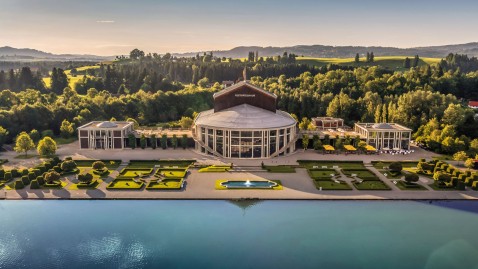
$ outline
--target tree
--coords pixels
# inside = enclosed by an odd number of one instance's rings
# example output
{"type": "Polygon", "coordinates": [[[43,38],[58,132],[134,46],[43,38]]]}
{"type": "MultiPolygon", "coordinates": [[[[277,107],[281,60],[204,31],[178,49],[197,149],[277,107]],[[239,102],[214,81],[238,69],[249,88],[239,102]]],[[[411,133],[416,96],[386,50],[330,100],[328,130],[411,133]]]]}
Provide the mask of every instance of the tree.
{"type": "Polygon", "coordinates": [[[188,142],[188,138],[186,134],[183,134],[182,138],[181,139],[181,145],[183,149],[186,149],[188,145],[187,146],[188,142]]]}
{"type": "Polygon", "coordinates": [[[403,64],[403,67],[408,69],[408,67],[409,69],[411,65],[410,60],[408,57],[406,57],[403,64]]]}
{"type": "Polygon", "coordinates": [[[199,87],[203,88],[207,88],[208,83],[209,85],[209,79],[207,77],[203,77],[205,78],[200,79],[197,84],[198,84],[199,87]]]}
{"type": "Polygon", "coordinates": [[[152,149],[156,149],[157,145],[157,141],[156,136],[155,134],[152,134],[150,138],[151,142],[151,147],[152,149]]]}
{"type": "Polygon", "coordinates": [[[317,135],[314,135],[313,142],[313,146],[314,150],[319,150],[323,148],[323,146],[322,142],[317,135]]]}
{"type": "Polygon", "coordinates": [[[74,124],[69,122],[68,120],[64,119],[60,127],[60,133],[63,138],[67,138],[69,137],[73,134],[74,130],[74,124]]]}
{"type": "Polygon", "coordinates": [[[355,57],[355,63],[359,63],[360,61],[359,53],[357,53],[355,57]]]}
{"type": "Polygon", "coordinates": [[[417,174],[413,173],[408,173],[406,174],[405,174],[404,178],[408,185],[409,184],[415,183],[419,181],[419,176],[417,174]]]}
{"type": "Polygon", "coordinates": [[[97,170],[103,170],[106,166],[104,162],[100,161],[95,161],[92,165],[92,169],[97,170]]]}
{"type": "Polygon", "coordinates": [[[64,171],[68,171],[66,172],[73,171],[77,166],[77,164],[72,160],[66,160],[61,163],[61,169],[64,171]]]}
{"type": "Polygon", "coordinates": [[[0,127],[0,148],[2,147],[6,140],[6,138],[9,133],[6,129],[1,126],[0,127]]]}
{"type": "Polygon", "coordinates": [[[87,184],[91,183],[93,179],[93,175],[89,173],[85,173],[83,174],[79,174],[77,178],[78,178],[78,182],[79,181],[82,183],[87,184]]]}
{"type": "Polygon", "coordinates": [[[178,145],[178,139],[176,134],[174,134],[171,140],[171,143],[174,149],[176,149],[178,145]]]}
{"type": "Polygon", "coordinates": [[[162,149],[166,149],[167,147],[167,135],[165,134],[164,133],[161,137],[160,141],[162,149]]]}
{"type": "Polygon", "coordinates": [[[41,134],[35,129],[32,129],[29,134],[31,138],[34,142],[38,142],[41,138],[41,134]]]}
{"type": "Polygon", "coordinates": [[[463,151],[458,151],[460,152],[456,152],[453,156],[453,159],[456,161],[463,162],[467,160],[468,158],[467,153],[463,151]]]}
{"type": "Polygon", "coordinates": [[[136,48],[134,49],[130,52],[130,59],[137,60],[143,58],[145,54],[144,53],[144,52],[136,48]]]}
{"type": "Polygon", "coordinates": [[[139,124],[136,120],[132,118],[129,118],[125,121],[129,122],[133,122],[133,125],[134,129],[138,129],[139,128],[139,124]]]}
{"type": "Polygon", "coordinates": [[[309,137],[306,133],[304,136],[303,134],[302,141],[302,145],[304,150],[307,150],[309,143],[309,137]]]}
{"type": "Polygon", "coordinates": [[[129,147],[131,147],[133,149],[137,148],[136,147],[136,138],[134,134],[129,134],[128,137],[128,143],[129,147]]]}
{"type": "Polygon", "coordinates": [[[189,117],[181,117],[180,122],[179,122],[181,126],[182,129],[187,129],[191,128],[192,124],[193,124],[193,120],[189,117]]]}
{"type": "Polygon", "coordinates": [[[413,67],[418,67],[419,63],[419,56],[417,55],[415,55],[413,63],[413,67]]]}
{"type": "Polygon", "coordinates": [[[396,173],[400,173],[402,171],[403,167],[401,163],[399,162],[392,162],[391,164],[390,162],[389,169],[390,171],[396,173]]]}
{"type": "Polygon", "coordinates": [[[146,138],[143,133],[140,138],[140,146],[143,150],[144,149],[146,148],[147,140],[146,142],[146,138]]]}
{"type": "Polygon", "coordinates": [[[33,141],[30,137],[26,132],[23,132],[19,134],[16,139],[16,144],[14,148],[15,151],[19,153],[25,153],[25,156],[27,156],[27,152],[30,150],[35,148],[35,145],[33,141]]]}
{"type": "Polygon", "coordinates": [[[466,158],[465,164],[464,162],[465,167],[469,169],[473,169],[475,167],[475,163],[474,159],[470,158],[468,158],[467,160],[466,158]]]}
{"type": "Polygon", "coordinates": [[[60,180],[61,176],[58,172],[54,171],[50,171],[52,172],[47,172],[44,177],[45,181],[48,183],[52,183],[56,181],[60,180]]]}
{"type": "Polygon", "coordinates": [[[305,118],[304,116],[299,124],[299,129],[302,130],[307,130],[310,124],[310,120],[306,117],[305,118]]]}
{"type": "Polygon", "coordinates": [[[48,137],[44,137],[44,138],[40,140],[37,147],[37,151],[40,156],[51,156],[55,154],[56,153],[57,147],[56,143],[52,138],[48,137]]]}
{"type": "Polygon", "coordinates": [[[370,62],[372,62],[373,64],[374,60],[374,54],[372,51],[370,54],[370,62]]]}
{"type": "Polygon", "coordinates": [[[363,152],[364,151],[366,150],[367,143],[364,141],[360,141],[357,145],[357,149],[363,152]]]}

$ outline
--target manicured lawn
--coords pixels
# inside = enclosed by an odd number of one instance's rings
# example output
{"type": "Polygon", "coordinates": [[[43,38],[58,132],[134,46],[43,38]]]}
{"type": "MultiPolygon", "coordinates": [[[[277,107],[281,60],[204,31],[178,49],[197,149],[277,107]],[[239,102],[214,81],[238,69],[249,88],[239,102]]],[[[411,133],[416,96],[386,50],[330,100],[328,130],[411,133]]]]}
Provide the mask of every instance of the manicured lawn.
{"type": "Polygon", "coordinates": [[[160,181],[152,181],[147,184],[146,189],[151,190],[159,189],[166,190],[176,190],[181,189],[183,183],[183,179],[181,178],[171,178],[167,179],[164,179],[160,181]]]}
{"type": "Polygon", "coordinates": [[[344,161],[327,161],[323,160],[319,161],[309,160],[298,160],[297,162],[302,166],[308,169],[311,169],[315,167],[320,169],[324,166],[329,169],[334,167],[335,166],[341,169],[359,169],[364,168],[364,165],[362,161],[352,161],[348,162],[344,161]]]}
{"type": "Polygon", "coordinates": [[[151,174],[153,170],[152,168],[134,168],[126,167],[120,171],[120,176],[125,177],[133,178],[141,176],[146,176],[151,174]]]}
{"type": "Polygon", "coordinates": [[[55,137],[54,140],[58,145],[69,144],[79,139],[78,138],[77,136],[76,136],[74,136],[69,138],[55,137]]]}
{"type": "Polygon", "coordinates": [[[145,182],[135,182],[133,179],[129,178],[117,178],[109,184],[108,185],[106,188],[108,189],[127,190],[139,190],[143,187],[144,183],[145,182]]]}
{"type": "Polygon", "coordinates": [[[379,180],[379,178],[373,173],[370,170],[366,169],[342,169],[342,172],[347,176],[352,178],[352,174],[353,174],[357,175],[355,176],[364,180],[379,180]]]}
{"type": "Polygon", "coordinates": [[[95,189],[99,187],[99,186],[103,181],[99,179],[95,179],[89,184],[79,183],[70,185],[68,189],[71,190],[88,189],[95,189]]]}
{"type": "Polygon", "coordinates": [[[357,190],[391,190],[391,188],[389,187],[383,182],[379,180],[366,180],[368,181],[363,181],[360,183],[354,181],[353,184],[357,190]]]}
{"type": "Polygon", "coordinates": [[[227,165],[221,166],[217,165],[213,165],[211,166],[205,167],[198,170],[198,172],[228,172],[231,168],[232,167],[227,165]]]}
{"type": "Polygon", "coordinates": [[[314,179],[320,179],[329,180],[332,178],[331,174],[338,175],[337,171],[333,169],[308,169],[308,173],[311,178],[314,179]]]}
{"type": "Polygon", "coordinates": [[[186,176],[187,170],[186,168],[160,168],[156,171],[155,176],[159,177],[162,176],[166,178],[183,178],[186,176]]]}
{"type": "Polygon", "coordinates": [[[419,184],[415,184],[411,185],[407,184],[403,181],[397,181],[397,183],[396,185],[399,189],[404,190],[428,190],[425,187],[419,184]]]}
{"type": "Polygon", "coordinates": [[[315,180],[313,181],[317,189],[323,188],[321,189],[324,190],[352,190],[352,186],[351,188],[346,182],[340,181],[340,183],[337,183],[331,180],[315,180]]]}
{"type": "Polygon", "coordinates": [[[295,173],[295,167],[288,165],[280,165],[276,166],[264,166],[264,167],[268,172],[275,173],[295,173]]]}
{"type": "Polygon", "coordinates": [[[121,160],[74,160],[78,167],[91,167],[93,163],[97,161],[101,161],[105,164],[107,168],[114,169],[118,168],[121,163],[121,160]]]}
{"type": "Polygon", "coordinates": [[[238,188],[230,189],[220,184],[229,180],[216,180],[215,185],[215,189],[218,190],[283,190],[283,187],[280,180],[270,180],[278,184],[277,186],[270,188],[238,188]]]}

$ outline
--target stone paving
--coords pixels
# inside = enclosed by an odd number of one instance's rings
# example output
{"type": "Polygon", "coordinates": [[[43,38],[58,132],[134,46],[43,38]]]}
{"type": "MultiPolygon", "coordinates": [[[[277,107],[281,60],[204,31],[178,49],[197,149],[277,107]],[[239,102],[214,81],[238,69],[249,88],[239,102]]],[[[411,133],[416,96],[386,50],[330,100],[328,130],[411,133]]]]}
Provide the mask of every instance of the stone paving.
{"type": "MultiPolygon", "coordinates": [[[[96,190],[69,190],[74,178],[66,179],[69,184],[63,189],[57,190],[32,190],[28,187],[22,190],[0,190],[0,199],[332,199],[336,200],[357,199],[457,199],[478,199],[478,191],[469,190],[463,191],[436,191],[427,186],[428,191],[406,191],[400,190],[388,179],[377,170],[369,164],[374,160],[417,160],[421,158],[431,159],[436,154],[415,148],[415,153],[408,155],[390,155],[386,154],[376,155],[351,155],[319,154],[311,150],[304,151],[300,150],[291,155],[262,161],[267,165],[297,164],[297,160],[305,159],[322,160],[362,160],[372,172],[378,175],[381,180],[391,187],[392,191],[360,191],[356,190],[326,191],[317,190],[306,170],[301,168],[296,169],[296,173],[271,173],[260,170],[261,160],[220,159],[214,157],[201,155],[192,150],[172,149],[164,150],[160,149],[93,150],[79,150],[77,142],[67,145],[62,145],[57,152],[61,158],[71,156],[76,159],[120,159],[124,161],[135,160],[170,159],[194,159],[203,164],[226,163],[233,162],[235,166],[248,167],[245,171],[218,173],[199,173],[197,169],[191,169],[186,179],[185,189],[176,191],[150,190],[131,191],[121,190],[116,191],[106,190],[107,183],[111,181],[122,167],[120,167],[106,179],[96,190]],[[220,179],[256,179],[281,180],[284,190],[215,190],[215,182],[220,179]]],[[[32,167],[34,163],[41,162],[38,158],[23,160],[14,158],[18,154],[11,152],[7,152],[1,157],[10,159],[8,165],[32,167]]],[[[427,178],[421,177],[419,181],[425,184],[432,182],[427,178]]],[[[342,175],[342,179],[350,184],[351,180],[342,175]]]]}

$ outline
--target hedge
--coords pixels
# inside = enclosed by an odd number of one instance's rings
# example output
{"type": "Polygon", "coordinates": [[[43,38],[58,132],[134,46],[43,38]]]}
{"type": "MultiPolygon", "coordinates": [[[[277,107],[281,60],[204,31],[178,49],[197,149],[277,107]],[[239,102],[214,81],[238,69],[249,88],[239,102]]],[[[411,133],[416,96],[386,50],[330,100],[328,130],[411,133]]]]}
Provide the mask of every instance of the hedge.
{"type": "Polygon", "coordinates": [[[30,180],[28,176],[23,176],[22,175],[21,180],[25,186],[29,184],[30,182],[30,180]]]}
{"type": "Polygon", "coordinates": [[[31,181],[30,185],[30,189],[40,189],[41,187],[41,186],[37,180],[36,179],[32,181],[31,181]]]}
{"type": "Polygon", "coordinates": [[[25,186],[21,180],[16,180],[13,185],[13,189],[23,189],[25,186]]]}

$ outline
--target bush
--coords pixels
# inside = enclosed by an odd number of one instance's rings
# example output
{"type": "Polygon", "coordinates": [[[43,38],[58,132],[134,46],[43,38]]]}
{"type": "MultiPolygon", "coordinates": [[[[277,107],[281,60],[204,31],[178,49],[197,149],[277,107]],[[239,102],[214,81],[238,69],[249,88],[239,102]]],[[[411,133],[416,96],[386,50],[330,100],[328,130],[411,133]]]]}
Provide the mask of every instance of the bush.
{"type": "Polygon", "coordinates": [[[466,190],[466,186],[464,182],[462,181],[458,181],[456,185],[456,189],[459,190],[466,190]]]}
{"type": "Polygon", "coordinates": [[[4,180],[7,181],[13,180],[12,179],[13,177],[11,172],[5,172],[4,176],[4,180]]]}
{"type": "Polygon", "coordinates": [[[45,179],[46,183],[52,183],[61,179],[59,178],[61,177],[59,173],[54,171],[53,172],[49,172],[45,175],[45,179]]]}
{"type": "Polygon", "coordinates": [[[17,169],[11,169],[10,171],[11,173],[13,178],[18,177],[22,176],[21,175],[17,169]]]}
{"type": "Polygon", "coordinates": [[[23,169],[21,174],[23,175],[21,176],[28,175],[29,173],[28,169],[23,169]]]}
{"type": "Polygon", "coordinates": [[[92,164],[92,168],[95,170],[102,170],[107,166],[103,163],[105,162],[100,161],[96,161],[92,164]]]}
{"type": "Polygon", "coordinates": [[[29,184],[30,182],[30,180],[28,176],[23,176],[22,175],[21,180],[25,186],[29,184]]]}
{"type": "Polygon", "coordinates": [[[434,172],[433,179],[436,181],[447,182],[451,180],[451,176],[448,174],[441,172],[436,172],[435,174],[434,172]]]}
{"type": "Polygon", "coordinates": [[[464,181],[468,176],[465,174],[460,174],[458,177],[458,178],[460,181],[464,181]]]}
{"type": "Polygon", "coordinates": [[[59,173],[63,170],[57,165],[53,167],[53,170],[58,173],[59,173]]]}
{"type": "Polygon", "coordinates": [[[37,176],[37,174],[36,176],[34,172],[29,172],[28,175],[30,181],[36,178],[37,176]]]}
{"type": "Polygon", "coordinates": [[[77,166],[77,164],[72,160],[66,160],[61,163],[61,169],[64,171],[68,171],[66,172],[73,171],[77,166]]]}
{"type": "Polygon", "coordinates": [[[13,189],[23,189],[25,186],[21,180],[17,180],[14,182],[13,189]]]}
{"type": "Polygon", "coordinates": [[[39,177],[37,177],[36,180],[37,181],[39,185],[44,185],[45,183],[45,181],[43,177],[41,176],[39,177]]]}
{"type": "Polygon", "coordinates": [[[0,169],[0,178],[4,178],[5,172],[5,170],[4,169],[0,169]]]}
{"type": "Polygon", "coordinates": [[[422,171],[426,171],[433,172],[435,168],[435,165],[430,164],[425,162],[420,162],[417,164],[417,168],[422,171]]]}
{"type": "Polygon", "coordinates": [[[389,169],[391,172],[400,173],[402,171],[403,167],[401,163],[399,162],[394,162],[389,165],[389,169]]]}
{"type": "Polygon", "coordinates": [[[33,169],[32,171],[35,175],[35,177],[42,175],[43,172],[39,169],[33,169]]]}
{"type": "Polygon", "coordinates": [[[78,176],[78,180],[83,183],[88,184],[92,181],[93,177],[93,175],[89,173],[84,173],[86,174],[79,174],[78,176]]]}
{"type": "Polygon", "coordinates": [[[41,187],[41,186],[37,180],[36,179],[34,180],[30,183],[30,189],[40,189],[41,187]]]}
{"type": "Polygon", "coordinates": [[[60,163],[61,161],[58,156],[55,156],[52,160],[52,165],[56,165],[60,163]]]}
{"type": "Polygon", "coordinates": [[[419,178],[419,176],[415,174],[411,173],[412,174],[405,174],[404,180],[405,178],[405,180],[408,184],[414,182],[412,183],[418,182],[419,178]]]}

